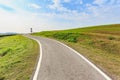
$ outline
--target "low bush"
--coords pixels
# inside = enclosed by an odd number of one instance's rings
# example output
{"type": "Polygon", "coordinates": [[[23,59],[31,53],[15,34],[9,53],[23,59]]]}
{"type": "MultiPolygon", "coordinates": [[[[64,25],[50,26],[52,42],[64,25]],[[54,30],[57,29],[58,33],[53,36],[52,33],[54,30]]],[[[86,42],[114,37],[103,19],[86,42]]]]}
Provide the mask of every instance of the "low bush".
{"type": "Polygon", "coordinates": [[[115,40],[115,37],[111,36],[110,35],[108,39],[111,40],[115,40]]]}

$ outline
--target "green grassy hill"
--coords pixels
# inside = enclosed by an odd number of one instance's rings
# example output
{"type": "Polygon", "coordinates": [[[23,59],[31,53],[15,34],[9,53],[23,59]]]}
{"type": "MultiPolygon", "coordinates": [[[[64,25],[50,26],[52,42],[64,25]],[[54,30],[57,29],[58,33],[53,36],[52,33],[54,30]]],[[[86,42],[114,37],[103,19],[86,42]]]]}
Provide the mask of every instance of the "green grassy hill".
{"type": "Polygon", "coordinates": [[[36,42],[32,40],[27,38],[20,35],[16,35],[14,36],[8,36],[0,37],[0,80],[30,80],[30,78],[34,70],[34,68],[37,56],[40,54],[38,54],[39,48],[37,42],[36,42]]]}
{"type": "Polygon", "coordinates": [[[104,71],[107,73],[116,80],[120,80],[120,48],[120,24],[114,24],[112,25],[107,25],[97,26],[81,28],[65,30],[51,31],[46,31],[35,33],[33,33],[33,35],[42,36],[51,38],[56,39],[63,42],[64,43],[70,46],[81,53],[82,54],[89,59],[104,71]]]}

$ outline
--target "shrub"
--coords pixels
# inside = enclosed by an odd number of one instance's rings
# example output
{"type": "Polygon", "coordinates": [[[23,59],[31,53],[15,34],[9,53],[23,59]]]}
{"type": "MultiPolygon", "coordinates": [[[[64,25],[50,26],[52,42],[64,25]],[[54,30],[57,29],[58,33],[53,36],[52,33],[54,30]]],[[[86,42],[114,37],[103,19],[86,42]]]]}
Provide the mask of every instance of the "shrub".
{"type": "Polygon", "coordinates": [[[55,38],[63,40],[67,40],[69,42],[77,42],[77,39],[79,35],[75,33],[56,33],[52,36],[55,38]]]}
{"type": "Polygon", "coordinates": [[[108,39],[111,40],[115,40],[115,37],[111,36],[110,35],[108,39]]]}
{"type": "Polygon", "coordinates": [[[71,33],[56,33],[52,36],[55,38],[63,40],[67,40],[69,35],[73,34],[71,33]]]}
{"type": "Polygon", "coordinates": [[[77,42],[77,38],[75,37],[71,37],[66,40],[69,42],[75,42],[76,43],[77,42]]]}

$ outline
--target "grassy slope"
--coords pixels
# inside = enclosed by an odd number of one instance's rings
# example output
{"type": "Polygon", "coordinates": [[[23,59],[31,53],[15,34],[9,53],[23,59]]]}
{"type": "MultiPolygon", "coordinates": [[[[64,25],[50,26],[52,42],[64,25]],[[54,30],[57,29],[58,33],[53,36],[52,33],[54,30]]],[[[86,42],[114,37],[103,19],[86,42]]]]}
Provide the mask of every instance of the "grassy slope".
{"type": "Polygon", "coordinates": [[[116,80],[120,80],[120,48],[120,24],[117,24],[113,25],[105,25],[92,27],[82,28],[66,30],[54,31],[46,31],[32,34],[34,35],[43,36],[53,38],[61,41],[75,49],[81,53],[85,56],[102,69],[110,75],[116,80]]]}
{"type": "Polygon", "coordinates": [[[17,36],[10,36],[2,38],[0,38],[0,80],[29,80],[31,76],[34,69],[34,67],[38,53],[38,44],[34,41],[30,39],[24,37],[20,35],[15,35],[17,36]]]}

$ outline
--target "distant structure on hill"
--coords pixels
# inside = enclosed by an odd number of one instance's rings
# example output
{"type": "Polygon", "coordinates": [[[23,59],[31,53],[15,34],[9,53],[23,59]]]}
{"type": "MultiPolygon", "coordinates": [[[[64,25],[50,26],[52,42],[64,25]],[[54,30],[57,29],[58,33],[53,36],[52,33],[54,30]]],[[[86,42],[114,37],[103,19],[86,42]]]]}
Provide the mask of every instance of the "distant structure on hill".
{"type": "Polygon", "coordinates": [[[33,29],[31,27],[30,30],[31,34],[33,31],[33,29]]]}

